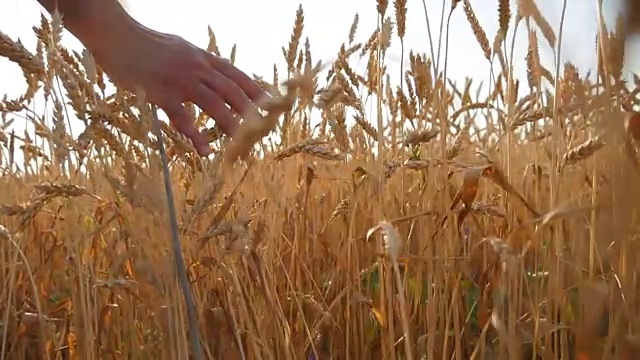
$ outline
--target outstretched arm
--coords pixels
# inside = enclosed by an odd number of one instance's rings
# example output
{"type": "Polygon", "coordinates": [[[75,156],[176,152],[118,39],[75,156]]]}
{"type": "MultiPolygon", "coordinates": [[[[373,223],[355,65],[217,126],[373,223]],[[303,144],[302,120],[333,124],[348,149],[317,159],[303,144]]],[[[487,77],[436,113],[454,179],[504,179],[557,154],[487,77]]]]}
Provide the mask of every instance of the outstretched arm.
{"type": "Polygon", "coordinates": [[[64,26],[79,39],[114,83],[131,91],[142,90],[148,101],[162,107],[176,129],[191,139],[200,155],[207,155],[211,151],[205,138],[196,128],[189,114],[183,106],[183,102],[192,102],[213,118],[225,133],[232,135],[239,124],[233,113],[242,115],[249,113],[260,116],[254,102],[267,95],[252,79],[228,62],[195,46],[178,36],[154,31],[145,27],[133,19],[116,0],[37,0],[52,15],[57,8],[62,16],[64,26]]]}

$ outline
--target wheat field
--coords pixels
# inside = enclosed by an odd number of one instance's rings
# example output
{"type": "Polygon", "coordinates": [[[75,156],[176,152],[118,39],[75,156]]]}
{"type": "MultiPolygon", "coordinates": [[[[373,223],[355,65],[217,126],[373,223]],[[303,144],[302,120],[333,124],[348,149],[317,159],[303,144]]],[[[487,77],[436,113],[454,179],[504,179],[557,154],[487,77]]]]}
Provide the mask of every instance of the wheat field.
{"type": "MultiPolygon", "coordinates": [[[[540,63],[538,41],[560,49],[561,33],[556,34],[532,0],[522,0],[512,9],[507,0],[499,1],[499,34],[490,42],[468,0],[454,0],[449,11],[464,13],[487,60],[499,65],[487,97],[479,97],[469,83],[459,88],[447,81],[445,66],[403,47],[407,68],[387,68],[384,55],[391,42],[403,42],[407,0],[377,0],[378,28],[359,30],[357,16],[342,48],[331,63],[313,62],[309,43],[303,44],[304,10],[298,7],[290,41],[283,48],[287,71],[258,81],[272,95],[263,119],[246,119],[234,140],[222,136],[212,120],[192,106],[190,111],[216,151],[211,159],[198,158],[190,141],[162,122],[162,138],[154,133],[153,112],[140,96],[113,87],[89,55],[72,52],[60,45],[61,19],[43,19],[34,31],[39,43],[34,54],[6,34],[0,33],[0,55],[21,66],[27,86],[24,96],[0,101],[0,265],[0,359],[198,359],[192,346],[198,343],[203,359],[632,359],[640,355],[639,238],[640,164],[635,150],[640,140],[640,114],[634,112],[640,80],[622,82],[625,38],[620,20],[615,29],[599,29],[597,78],[595,82],[581,76],[570,62],[549,70],[540,63]],[[176,220],[181,252],[195,305],[196,332],[189,327],[189,307],[179,284],[180,267],[173,264],[171,220],[176,220]],[[513,78],[513,58],[506,50],[517,28],[528,33],[527,84],[513,78]],[[176,216],[168,205],[163,173],[162,149],[167,157],[176,216]],[[10,129],[12,117],[26,118],[36,131],[21,134],[10,129]],[[44,92],[47,106],[34,111],[31,102],[38,91],[44,92]],[[68,125],[71,115],[85,126],[83,133],[72,135],[68,125]],[[349,63],[358,58],[367,60],[366,71],[359,73],[349,63]],[[372,32],[366,44],[353,41],[355,33],[372,32]],[[391,84],[389,73],[399,72],[403,84],[391,84]]],[[[212,32],[207,50],[220,55],[212,32]]]]}

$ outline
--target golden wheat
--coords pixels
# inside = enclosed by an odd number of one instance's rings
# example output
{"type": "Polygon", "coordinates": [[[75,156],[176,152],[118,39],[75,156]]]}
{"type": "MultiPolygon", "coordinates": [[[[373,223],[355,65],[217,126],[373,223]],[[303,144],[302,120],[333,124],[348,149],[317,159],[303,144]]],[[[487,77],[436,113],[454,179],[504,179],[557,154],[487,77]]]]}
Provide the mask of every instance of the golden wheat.
{"type": "MultiPolygon", "coordinates": [[[[191,142],[167,123],[159,125],[166,141],[182,246],[198,307],[202,346],[208,359],[295,359],[306,358],[401,359],[558,359],[637,359],[637,296],[638,180],[636,143],[640,135],[635,87],[620,80],[626,39],[622,20],[598,40],[600,76],[594,81],[579,73],[574,64],[565,63],[556,76],[541,63],[535,25],[553,48],[559,40],[533,0],[519,0],[517,13],[506,0],[496,1],[498,30],[491,45],[469,0],[452,1],[450,11],[463,11],[486,60],[497,56],[501,66],[486,97],[473,89],[473,78],[459,85],[446,78],[437,61],[405,47],[411,2],[377,0],[375,29],[363,29],[357,14],[332,63],[314,62],[309,38],[305,38],[305,17],[314,16],[297,7],[290,37],[281,49],[287,74],[280,74],[276,63],[268,79],[256,75],[256,81],[272,96],[258,105],[265,113],[239,114],[244,120],[233,139],[224,137],[217,126],[207,127],[208,115],[187,103],[188,112],[216,151],[214,160],[198,158],[191,142]],[[530,91],[524,94],[504,48],[517,36],[512,26],[525,19],[528,31],[526,61],[530,91]],[[625,151],[597,131],[612,123],[606,116],[624,111],[625,151]],[[386,55],[396,40],[401,44],[399,72],[386,55]],[[371,31],[363,42],[356,41],[356,32],[371,31]],[[358,57],[368,65],[362,72],[354,64],[358,57]],[[371,113],[369,94],[379,100],[371,113]]],[[[0,101],[0,271],[0,357],[18,359],[189,358],[188,334],[170,259],[170,240],[158,138],[151,135],[153,117],[143,99],[119,88],[110,90],[104,73],[87,52],[75,53],[61,45],[62,20],[58,14],[35,25],[36,52],[0,32],[0,56],[18,65],[28,87],[20,97],[0,101]],[[35,131],[22,133],[13,129],[11,119],[24,117],[35,131]],[[87,125],[80,134],[70,134],[69,115],[87,125]],[[49,106],[39,110],[32,102],[40,88],[49,106]]],[[[207,51],[221,55],[215,33],[209,27],[207,51]]],[[[234,63],[237,49],[233,45],[229,58],[234,63]]]]}

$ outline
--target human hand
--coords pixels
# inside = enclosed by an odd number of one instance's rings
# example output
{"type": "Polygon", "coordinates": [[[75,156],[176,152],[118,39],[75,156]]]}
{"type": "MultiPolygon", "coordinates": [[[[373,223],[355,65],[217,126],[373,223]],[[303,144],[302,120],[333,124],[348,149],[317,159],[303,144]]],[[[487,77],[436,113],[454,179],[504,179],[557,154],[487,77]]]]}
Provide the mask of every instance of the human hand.
{"type": "Polygon", "coordinates": [[[234,114],[260,116],[255,103],[268,95],[251,78],[227,61],[193,45],[179,36],[161,33],[137,25],[128,27],[117,38],[104,41],[92,52],[97,62],[109,76],[115,84],[130,91],[142,90],[146,101],[155,104],[164,110],[173,126],[192,141],[199,154],[205,156],[212,152],[202,133],[198,131],[182,103],[191,102],[199,107],[217,122],[223,133],[232,136],[238,124],[234,114]]]}

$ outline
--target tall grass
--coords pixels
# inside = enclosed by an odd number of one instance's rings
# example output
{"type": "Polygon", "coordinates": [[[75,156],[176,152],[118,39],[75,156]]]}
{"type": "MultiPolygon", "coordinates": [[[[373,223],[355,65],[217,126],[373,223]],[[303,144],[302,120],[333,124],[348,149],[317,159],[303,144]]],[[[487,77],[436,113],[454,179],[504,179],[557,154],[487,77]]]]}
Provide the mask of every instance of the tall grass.
{"type": "MultiPolygon", "coordinates": [[[[457,88],[446,79],[446,63],[433,62],[433,54],[448,51],[447,38],[427,56],[403,48],[407,69],[385,67],[385,50],[405,33],[406,1],[378,1],[379,24],[366,43],[356,43],[357,17],[334,63],[314,63],[309,44],[301,44],[305,14],[300,6],[289,43],[283,48],[287,72],[259,82],[273,96],[264,119],[246,119],[233,141],[222,137],[210,118],[192,107],[192,114],[217,151],[213,160],[197,157],[190,142],[163,122],[183,249],[197,306],[202,347],[208,359],[632,359],[640,354],[639,322],[638,164],[636,152],[640,115],[632,111],[638,100],[636,87],[621,81],[624,38],[620,31],[600,29],[597,83],[582,77],[569,62],[554,70],[541,66],[537,44],[542,40],[559,50],[562,34],[555,34],[532,0],[522,0],[516,10],[505,0],[499,2],[499,34],[491,41],[476,18],[470,0],[453,1],[450,11],[464,11],[487,60],[500,63],[488,96],[479,98],[469,85],[457,88]],[[515,26],[529,34],[527,85],[513,78],[513,55],[505,52],[515,35],[515,26]],[[358,73],[349,63],[357,56],[368,60],[366,72],[358,73]],[[392,85],[388,74],[401,70],[402,85],[392,85]],[[369,99],[374,99],[372,114],[364,109],[369,99]]],[[[173,269],[169,224],[157,138],[151,134],[152,116],[139,97],[119,89],[107,91],[108,80],[87,53],[75,54],[60,45],[61,19],[43,19],[34,30],[39,42],[35,54],[0,32],[0,55],[20,65],[29,88],[22,97],[0,101],[3,123],[0,130],[0,265],[0,359],[186,359],[190,350],[185,309],[173,269]],[[9,129],[12,116],[26,117],[37,131],[20,135],[9,129]],[[30,105],[36,92],[43,91],[49,111],[35,112],[30,105]],[[68,121],[85,122],[79,137],[70,134],[68,121]]],[[[218,54],[213,32],[208,51],[218,54]]]]}

